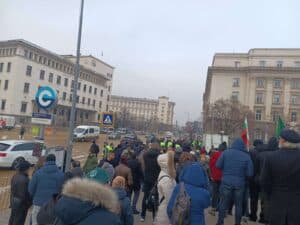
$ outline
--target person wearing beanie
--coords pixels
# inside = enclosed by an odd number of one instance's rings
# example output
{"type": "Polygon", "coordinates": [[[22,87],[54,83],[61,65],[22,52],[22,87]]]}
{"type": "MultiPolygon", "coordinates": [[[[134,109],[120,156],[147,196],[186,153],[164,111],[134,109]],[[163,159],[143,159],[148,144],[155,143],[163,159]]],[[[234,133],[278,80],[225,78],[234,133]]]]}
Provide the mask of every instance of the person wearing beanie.
{"type": "Polygon", "coordinates": [[[296,131],[289,129],[285,129],[280,133],[279,144],[279,150],[271,153],[266,156],[264,161],[260,179],[262,189],[269,201],[268,214],[268,218],[266,218],[271,225],[294,224],[299,224],[300,218],[299,210],[300,206],[300,163],[300,151],[299,147],[300,141],[300,136],[296,131]]]}
{"type": "Polygon", "coordinates": [[[33,176],[31,181],[29,183],[28,187],[30,195],[33,199],[32,220],[32,225],[37,225],[37,215],[42,205],[43,205],[51,199],[54,194],[60,193],[62,186],[64,182],[64,173],[57,168],[56,162],[56,158],[54,154],[49,154],[46,158],[46,162],[43,167],[36,172],[33,176]]]}
{"type": "Polygon", "coordinates": [[[130,201],[125,190],[126,184],[125,178],[121,176],[116,176],[112,182],[112,187],[116,194],[118,198],[120,207],[119,206],[119,211],[118,213],[120,217],[120,225],[132,225],[134,224],[133,213],[130,201]]]}
{"type": "Polygon", "coordinates": [[[24,225],[26,218],[29,207],[30,209],[31,203],[31,198],[29,193],[28,190],[29,179],[28,174],[30,167],[31,166],[29,162],[25,161],[21,161],[18,166],[17,171],[17,173],[12,177],[11,182],[11,195],[10,200],[11,212],[8,225],[24,225]]]}

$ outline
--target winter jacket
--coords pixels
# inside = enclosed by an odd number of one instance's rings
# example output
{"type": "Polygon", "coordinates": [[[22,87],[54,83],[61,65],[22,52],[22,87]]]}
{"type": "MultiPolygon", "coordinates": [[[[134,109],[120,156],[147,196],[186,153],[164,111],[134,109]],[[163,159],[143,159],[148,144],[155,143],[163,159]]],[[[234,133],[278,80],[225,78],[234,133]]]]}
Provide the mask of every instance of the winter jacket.
{"type": "Polygon", "coordinates": [[[135,190],[139,190],[141,186],[141,183],[143,179],[143,173],[142,169],[141,164],[137,159],[132,159],[128,160],[128,166],[131,170],[133,179],[133,183],[132,188],[135,190]]]}
{"type": "Polygon", "coordinates": [[[83,172],[86,174],[93,170],[97,167],[98,163],[97,157],[95,155],[91,154],[89,155],[88,155],[87,159],[83,167],[83,172]]]}
{"type": "Polygon", "coordinates": [[[109,177],[109,178],[110,183],[113,179],[115,175],[115,170],[113,166],[109,163],[105,161],[102,166],[101,168],[105,170],[107,173],[109,177]]]}
{"type": "Polygon", "coordinates": [[[251,159],[249,155],[246,151],[245,145],[242,139],[239,138],[234,141],[232,145],[231,149],[224,151],[220,158],[218,159],[216,167],[223,171],[222,183],[231,186],[238,188],[245,187],[246,178],[253,176],[253,164],[251,159]]]}
{"type": "Polygon", "coordinates": [[[64,176],[63,172],[59,170],[55,163],[56,162],[51,161],[50,162],[46,162],[44,166],[40,169],[33,175],[32,179],[29,184],[29,192],[33,199],[33,205],[40,206],[41,206],[47,202],[52,198],[53,194],[57,194],[60,193],[64,180],[64,176]]]}
{"type": "Polygon", "coordinates": [[[216,167],[216,164],[221,155],[222,155],[223,151],[217,151],[213,153],[210,158],[209,165],[211,177],[212,181],[221,181],[222,177],[222,171],[216,167]]]}
{"type": "MultiPolygon", "coordinates": [[[[209,207],[210,203],[210,196],[209,192],[206,187],[208,186],[207,182],[207,178],[203,168],[199,163],[192,163],[194,164],[187,165],[182,172],[180,177],[180,181],[184,183],[187,192],[191,199],[191,225],[205,225],[204,210],[209,207]]],[[[180,185],[178,183],[173,191],[169,202],[167,208],[167,212],[170,219],[172,216],[172,210],[174,206],[177,195],[180,189],[180,185]]]]}
{"type": "Polygon", "coordinates": [[[119,219],[117,215],[112,212],[115,212],[118,204],[117,196],[115,194],[111,189],[100,184],[94,181],[83,179],[76,178],[69,181],[64,187],[62,194],[62,196],[55,206],[55,210],[57,217],[59,221],[57,225],[99,225],[97,224],[106,225],[119,225],[119,219]]]}
{"type": "Polygon", "coordinates": [[[81,168],[82,167],[76,167],[71,169],[71,174],[74,176],[72,177],[77,177],[82,178],[84,176],[83,171],[81,168]]]}
{"type": "Polygon", "coordinates": [[[29,179],[27,174],[23,172],[20,172],[18,173],[12,177],[11,182],[11,191],[10,204],[11,208],[17,208],[21,206],[22,206],[25,208],[29,208],[31,205],[31,198],[29,193],[28,190],[29,179]]]}
{"type": "Polygon", "coordinates": [[[160,168],[157,162],[157,157],[158,157],[160,153],[159,150],[155,149],[150,149],[143,154],[144,164],[144,183],[149,186],[153,186],[156,182],[158,178],[160,172],[160,168]]]}
{"type": "Polygon", "coordinates": [[[158,164],[160,165],[161,171],[158,178],[158,184],[157,184],[159,196],[159,203],[160,203],[158,208],[156,220],[156,224],[159,225],[163,224],[164,225],[170,225],[170,221],[167,214],[167,206],[173,190],[176,185],[176,183],[175,179],[171,178],[168,173],[168,168],[167,163],[168,159],[167,154],[163,154],[158,157],[158,164]]]}
{"type": "Polygon", "coordinates": [[[133,211],[132,213],[131,203],[129,199],[125,190],[120,188],[113,189],[117,195],[119,202],[120,205],[119,210],[120,210],[118,214],[119,214],[120,218],[120,225],[132,225],[134,224],[133,211]]]}
{"type": "Polygon", "coordinates": [[[99,146],[95,143],[93,143],[90,148],[90,152],[96,154],[97,154],[101,151],[100,150],[99,146]]]}
{"type": "Polygon", "coordinates": [[[126,182],[126,190],[127,192],[132,185],[133,185],[133,181],[131,169],[127,166],[126,165],[121,163],[121,164],[118,165],[115,169],[115,176],[121,176],[125,178],[126,182]]]}
{"type": "Polygon", "coordinates": [[[286,224],[286,220],[290,224],[299,224],[300,218],[299,210],[300,206],[300,149],[288,149],[284,148],[277,151],[271,152],[266,156],[260,178],[261,184],[264,191],[267,195],[270,200],[269,209],[269,216],[270,214],[269,223],[272,225],[279,225],[286,224]]]}

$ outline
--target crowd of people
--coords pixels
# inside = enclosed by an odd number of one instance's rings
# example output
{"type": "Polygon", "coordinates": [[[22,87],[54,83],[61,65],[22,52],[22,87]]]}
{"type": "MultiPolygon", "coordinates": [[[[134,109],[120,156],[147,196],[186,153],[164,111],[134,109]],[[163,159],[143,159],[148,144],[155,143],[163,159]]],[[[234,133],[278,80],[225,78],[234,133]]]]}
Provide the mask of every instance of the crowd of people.
{"type": "Polygon", "coordinates": [[[298,147],[300,140],[299,134],[292,130],[286,129],[281,132],[280,138],[271,138],[267,145],[260,140],[254,140],[253,148],[249,149],[241,138],[234,140],[230,148],[225,142],[207,152],[198,141],[182,140],[175,141],[154,139],[145,145],[139,141],[123,141],[116,147],[106,142],[101,150],[95,141],[91,145],[88,156],[82,168],[79,161],[72,161],[72,169],[64,173],[56,166],[55,156],[51,154],[39,160],[30,180],[29,175],[30,164],[25,161],[19,162],[17,174],[11,180],[11,213],[9,225],[24,225],[28,209],[32,206],[30,221],[31,225],[48,225],[52,224],[61,225],[90,225],[94,224],[109,225],[134,225],[134,215],[139,215],[141,223],[145,221],[147,212],[151,214],[151,218],[154,225],[205,225],[204,210],[209,207],[208,212],[213,216],[218,216],[216,225],[223,225],[225,217],[231,214],[234,208],[235,225],[240,225],[242,221],[247,219],[270,225],[296,225],[300,220],[297,210],[300,205],[299,197],[300,189],[300,151],[298,147]],[[137,205],[141,192],[143,192],[141,210],[137,205]]]}

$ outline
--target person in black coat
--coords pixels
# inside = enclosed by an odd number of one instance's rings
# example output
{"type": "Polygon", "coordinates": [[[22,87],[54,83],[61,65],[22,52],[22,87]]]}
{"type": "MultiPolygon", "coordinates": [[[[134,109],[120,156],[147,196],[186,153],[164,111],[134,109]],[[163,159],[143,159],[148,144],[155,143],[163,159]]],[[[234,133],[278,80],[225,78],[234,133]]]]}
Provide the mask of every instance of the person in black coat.
{"type": "Polygon", "coordinates": [[[300,216],[299,212],[300,204],[300,150],[298,146],[300,142],[300,137],[298,133],[292,130],[286,129],[281,132],[279,143],[279,150],[272,153],[267,156],[264,161],[260,179],[263,190],[267,195],[270,200],[269,215],[269,224],[274,225],[298,225],[300,220],[300,216]]]}
{"type": "Polygon", "coordinates": [[[9,220],[9,225],[24,225],[26,218],[29,207],[30,209],[31,203],[31,198],[28,189],[29,180],[28,173],[30,167],[30,163],[26,161],[22,161],[18,166],[18,171],[16,175],[14,175],[11,181],[11,199],[10,203],[11,207],[11,214],[9,220]]]}
{"type": "Polygon", "coordinates": [[[90,147],[90,152],[96,155],[96,157],[97,157],[100,151],[100,149],[98,145],[97,145],[95,140],[93,140],[92,145],[90,147]]]}
{"type": "Polygon", "coordinates": [[[131,186],[129,191],[130,195],[130,200],[133,192],[134,192],[134,195],[132,203],[132,209],[134,214],[139,214],[138,210],[136,209],[136,205],[139,198],[141,186],[141,184],[143,180],[143,173],[141,163],[139,162],[135,153],[133,153],[128,161],[128,166],[131,170],[133,179],[133,185],[131,186]]]}
{"type": "MultiPolygon", "coordinates": [[[[153,188],[157,181],[160,172],[160,168],[158,164],[157,159],[160,153],[160,148],[158,143],[151,143],[151,145],[150,150],[146,151],[143,155],[144,165],[144,184],[143,189],[144,195],[142,203],[141,221],[143,222],[145,219],[147,207],[146,202],[147,198],[148,198],[152,188],[153,188]]],[[[152,214],[154,220],[155,214],[155,209],[152,209],[152,214]]]]}

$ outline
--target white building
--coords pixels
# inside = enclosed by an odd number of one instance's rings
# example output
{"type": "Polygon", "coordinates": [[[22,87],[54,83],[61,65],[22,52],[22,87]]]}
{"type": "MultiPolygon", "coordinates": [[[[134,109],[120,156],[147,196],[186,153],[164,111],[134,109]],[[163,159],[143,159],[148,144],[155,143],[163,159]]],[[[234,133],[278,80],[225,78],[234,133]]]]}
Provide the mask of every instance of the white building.
{"type": "MultiPolygon", "coordinates": [[[[32,113],[38,111],[34,99],[37,91],[40,86],[50,86],[56,90],[59,97],[57,107],[51,110],[54,116],[54,123],[57,125],[66,125],[69,121],[72,98],[72,89],[74,85],[74,76],[75,56],[67,55],[69,56],[55,54],[43,48],[24,40],[0,41],[0,114],[5,115],[12,115],[16,116],[18,122],[29,123],[32,113]]],[[[76,121],[79,123],[98,122],[101,112],[108,110],[108,103],[110,99],[112,84],[112,80],[114,68],[101,60],[90,55],[88,56],[82,56],[80,62],[81,65],[77,96],[77,104],[76,121]]]]}
{"type": "Polygon", "coordinates": [[[112,95],[111,100],[109,105],[109,109],[114,112],[120,113],[121,112],[127,112],[134,118],[147,121],[157,119],[160,123],[168,125],[173,125],[174,109],[176,103],[169,101],[169,98],[164,96],[158,98],[158,100],[142,98],[138,98],[119,96],[112,95]]]}

